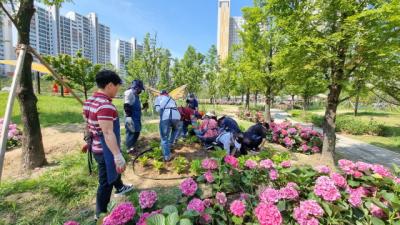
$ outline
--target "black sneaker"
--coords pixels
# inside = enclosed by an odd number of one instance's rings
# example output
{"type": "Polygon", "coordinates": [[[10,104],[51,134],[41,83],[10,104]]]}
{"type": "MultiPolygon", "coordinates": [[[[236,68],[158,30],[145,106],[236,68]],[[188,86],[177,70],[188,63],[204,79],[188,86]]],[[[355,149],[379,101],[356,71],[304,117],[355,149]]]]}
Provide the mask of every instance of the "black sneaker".
{"type": "Polygon", "coordinates": [[[120,196],[124,194],[133,190],[133,185],[124,185],[123,187],[119,189],[115,192],[115,196],[120,196]]]}

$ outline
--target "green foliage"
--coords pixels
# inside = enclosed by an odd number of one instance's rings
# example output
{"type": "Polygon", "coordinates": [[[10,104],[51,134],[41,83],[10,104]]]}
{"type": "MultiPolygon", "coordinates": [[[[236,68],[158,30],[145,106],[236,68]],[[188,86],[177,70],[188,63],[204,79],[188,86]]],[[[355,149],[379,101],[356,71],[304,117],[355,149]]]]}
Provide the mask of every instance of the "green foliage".
{"type": "Polygon", "coordinates": [[[208,89],[208,93],[210,97],[214,97],[217,93],[217,75],[220,69],[218,53],[215,45],[212,45],[208,52],[206,57],[205,60],[205,79],[206,83],[205,85],[208,89]]]}
{"type": "Polygon", "coordinates": [[[156,160],[153,160],[153,166],[156,170],[160,172],[163,168],[164,170],[164,162],[156,160]]]}
{"type": "Polygon", "coordinates": [[[202,169],[201,164],[201,160],[197,160],[199,159],[195,160],[192,160],[190,163],[190,172],[195,175],[197,176],[200,175],[202,169]]]}
{"type": "Polygon", "coordinates": [[[172,163],[173,165],[174,170],[179,174],[183,173],[186,169],[188,165],[189,162],[188,161],[185,157],[179,156],[175,158],[172,163]]]}
{"type": "Polygon", "coordinates": [[[220,159],[224,158],[227,154],[225,150],[219,147],[215,147],[215,151],[211,152],[211,157],[213,158],[220,159]]]}
{"type": "Polygon", "coordinates": [[[150,158],[147,156],[141,156],[143,157],[139,157],[138,160],[143,167],[147,166],[148,163],[150,158]]]}
{"type": "Polygon", "coordinates": [[[290,153],[286,152],[281,152],[283,153],[279,153],[272,156],[272,160],[276,163],[278,164],[284,161],[290,160],[291,156],[290,153]]]}
{"type": "Polygon", "coordinates": [[[369,134],[372,135],[382,135],[384,130],[384,125],[379,123],[378,122],[371,119],[371,120],[367,122],[360,119],[348,116],[344,117],[338,117],[337,122],[336,131],[341,132],[347,133],[355,135],[369,134]]]}
{"type": "Polygon", "coordinates": [[[75,57],[65,54],[61,54],[56,56],[46,56],[45,58],[59,74],[65,78],[69,85],[73,88],[78,90],[84,94],[87,100],[87,94],[90,89],[94,87],[95,83],[95,75],[102,69],[102,65],[98,64],[93,64],[87,59],[83,57],[81,52],[78,51],[75,57]]]}

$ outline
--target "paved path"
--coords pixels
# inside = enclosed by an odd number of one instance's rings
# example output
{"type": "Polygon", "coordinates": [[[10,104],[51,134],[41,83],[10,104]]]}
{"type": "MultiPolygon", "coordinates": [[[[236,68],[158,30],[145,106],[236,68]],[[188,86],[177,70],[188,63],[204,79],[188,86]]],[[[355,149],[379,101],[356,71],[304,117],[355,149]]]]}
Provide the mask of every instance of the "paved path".
{"type": "MultiPolygon", "coordinates": [[[[400,166],[400,154],[383,148],[379,147],[357,140],[352,139],[341,135],[337,135],[336,151],[345,158],[355,161],[362,161],[372,163],[378,163],[390,167],[394,164],[400,166]]],[[[272,116],[276,122],[280,122],[286,119],[294,123],[298,123],[290,118],[288,113],[284,111],[276,109],[272,109],[271,112],[272,116]]],[[[314,128],[312,124],[300,123],[305,126],[309,126],[316,130],[322,132],[322,128],[315,127],[314,128]]]]}

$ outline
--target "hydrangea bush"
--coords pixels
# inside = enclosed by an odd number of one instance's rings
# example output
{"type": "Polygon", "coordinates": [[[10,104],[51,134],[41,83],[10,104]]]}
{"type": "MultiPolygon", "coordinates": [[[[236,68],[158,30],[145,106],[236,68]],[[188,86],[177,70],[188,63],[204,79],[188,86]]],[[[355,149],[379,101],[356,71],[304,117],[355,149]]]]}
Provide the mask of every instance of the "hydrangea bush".
{"type": "MultiPolygon", "coordinates": [[[[16,147],[21,145],[22,137],[22,133],[17,127],[17,125],[11,122],[10,121],[8,129],[9,128],[7,136],[7,141],[6,148],[9,149],[16,147]]],[[[0,135],[3,125],[4,119],[2,118],[0,118],[0,135]]]]}
{"type": "Polygon", "coordinates": [[[293,151],[299,152],[307,154],[320,153],[322,146],[322,135],[318,132],[310,128],[299,125],[294,125],[288,122],[283,122],[281,123],[271,123],[269,132],[267,136],[268,141],[279,144],[293,151]]]}
{"type": "Polygon", "coordinates": [[[114,224],[160,225],[213,224],[228,224],[269,225],[292,224],[306,225],[329,224],[344,224],[371,225],[400,224],[400,181],[398,168],[393,172],[381,165],[345,160],[339,160],[339,166],[338,171],[332,170],[325,166],[319,166],[314,168],[307,166],[298,167],[292,165],[290,161],[276,161],[269,159],[263,159],[258,156],[243,156],[239,159],[232,156],[203,160],[201,175],[183,180],[180,185],[181,195],[176,205],[167,206],[162,209],[155,209],[156,195],[150,191],[143,192],[139,194],[140,207],[135,208],[131,203],[124,203],[116,207],[104,221],[113,220],[114,224]],[[213,178],[211,183],[208,177],[213,178]]]}

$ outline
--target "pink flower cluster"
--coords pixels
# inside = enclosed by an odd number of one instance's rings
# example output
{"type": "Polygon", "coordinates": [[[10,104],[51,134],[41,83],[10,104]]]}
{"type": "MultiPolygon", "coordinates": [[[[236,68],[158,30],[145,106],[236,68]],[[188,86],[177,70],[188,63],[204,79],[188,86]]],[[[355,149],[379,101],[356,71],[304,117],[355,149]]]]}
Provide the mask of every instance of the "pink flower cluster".
{"type": "Polygon", "coordinates": [[[341,174],[337,173],[333,172],[335,173],[331,173],[330,177],[333,181],[336,186],[340,188],[346,188],[347,186],[347,181],[341,174]]]}
{"type": "Polygon", "coordinates": [[[271,203],[277,203],[281,197],[280,194],[279,190],[278,190],[271,188],[265,188],[264,190],[259,193],[259,196],[260,202],[271,203]]]}
{"type": "Polygon", "coordinates": [[[363,162],[359,162],[353,163],[352,161],[344,159],[342,159],[338,161],[338,163],[340,168],[344,173],[348,175],[352,175],[353,177],[358,178],[364,175],[367,175],[369,171],[370,171],[383,177],[394,178],[392,174],[389,169],[388,169],[382,165],[376,164],[370,164],[363,162]]]}
{"type": "Polygon", "coordinates": [[[191,211],[189,210],[195,211],[199,213],[203,213],[205,209],[205,206],[202,200],[197,198],[192,199],[188,204],[187,209],[188,210],[191,211]]]}
{"type": "Polygon", "coordinates": [[[225,164],[226,163],[230,165],[234,168],[238,168],[239,162],[238,164],[238,159],[231,155],[228,155],[224,157],[225,164]]]}
{"type": "Polygon", "coordinates": [[[193,196],[197,190],[197,183],[191,178],[186,178],[180,185],[180,189],[183,194],[187,196],[193,196]]]}
{"type": "Polygon", "coordinates": [[[240,200],[237,200],[233,201],[230,205],[230,212],[234,215],[239,217],[243,217],[246,210],[246,206],[244,202],[240,200]]]}
{"type": "Polygon", "coordinates": [[[135,224],[138,225],[146,225],[146,219],[156,214],[160,214],[161,212],[161,210],[158,210],[154,211],[150,213],[146,212],[141,215],[137,223],[135,224]]]}
{"type": "Polygon", "coordinates": [[[274,181],[275,180],[279,177],[277,170],[273,169],[272,168],[269,172],[269,178],[274,181]]]}
{"type": "Polygon", "coordinates": [[[226,202],[227,202],[227,198],[225,194],[226,193],[221,192],[217,192],[215,197],[217,201],[218,204],[222,206],[225,206],[226,202]]]}
{"type": "Polygon", "coordinates": [[[359,187],[355,189],[348,187],[347,191],[349,194],[348,202],[354,207],[360,207],[362,204],[362,197],[366,196],[365,195],[365,191],[363,187],[359,187]]]}
{"type": "Polygon", "coordinates": [[[314,193],[326,201],[332,202],[337,200],[341,198],[340,192],[339,191],[335,185],[335,184],[329,177],[325,176],[322,176],[317,178],[316,183],[314,187],[314,193]]]}
{"type": "Polygon", "coordinates": [[[330,169],[328,166],[324,165],[318,165],[320,166],[316,166],[315,169],[318,173],[323,174],[329,174],[331,170],[330,169]]]}
{"type": "Polygon", "coordinates": [[[257,166],[257,162],[253,160],[249,159],[245,161],[245,166],[250,169],[255,169],[257,166]]]}
{"type": "Polygon", "coordinates": [[[207,183],[211,183],[214,182],[214,178],[212,173],[209,169],[204,175],[204,177],[207,182],[207,183]]]}
{"type": "Polygon", "coordinates": [[[214,170],[218,168],[218,164],[216,160],[214,159],[207,158],[203,160],[201,164],[202,168],[206,170],[214,170]]]}
{"type": "Polygon", "coordinates": [[[291,161],[289,160],[287,161],[283,161],[281,164],[282,167],[285,168],[290,168],[291,166],[291,161]]]}
{"type": "Polygon", "coordinates": [[[314,200],[304,200],[306,201],[301,201],[299,207],[294,208],[293,216],[296,221],[301,225],[318,225],[319,223],[318,218],[322,216],[324,212],[320,205],[314,200]]]}
{"type": "Polygon", "coordinates": [[[299,198],[299,193],[297,189],[296,190],[297,185],[295,184],[296,186],[291,185],[293,184],[288,184],[287,186],[282,188],[279,191],[281,200],[282,199],[291,200],[295,200],[299,198]]]}
{"type": "Polygon", "coordinates": [[[380,208],[374,204],[371,204],[370,209],[371,214],[375,217],[383,219],[387,218],[387,216],[385,212],[380,208]]]}
{"type": "Polygon", "coordinates": [[[272,160],[268,159],[264,159],[266,160],[261,160],[260,163],[260,167],[267,169],[271,169],[271,168],[275,167],[275,166],[272,160]]]}
{"type": "Polygon", "coordinates": [[[64,225],[80,225],[78,222],[74,221],[68,221],[63,224],[64,225]]]}
{"type": "Polygon", "coordinates": [[[157,200],[157,193],[154,191],[141,191],[139,195],[139,203],[142,209],[151,208],[152,208],[155,203],[157,200]]]}
{"type": "Polygon", "coordinates": [[[256,216],[260,225],[279,225],[283,223],[282,215],[281,214],[278,208],[274,205],[270,203],[260,202],[257,206],[254,211],[255,216],[256,216]]]}
{"type": "Polygon", "coordinates": [[[108,216],[104,218],[103,223],[103,225],[123,225],[127,223],[132,220],[134,215],[136,212],[136,210],[132,204],[133,203],[128,202],[126,203],[122,203],[117,206],[108,216]]]}

